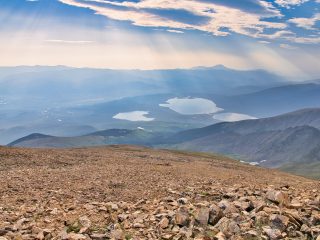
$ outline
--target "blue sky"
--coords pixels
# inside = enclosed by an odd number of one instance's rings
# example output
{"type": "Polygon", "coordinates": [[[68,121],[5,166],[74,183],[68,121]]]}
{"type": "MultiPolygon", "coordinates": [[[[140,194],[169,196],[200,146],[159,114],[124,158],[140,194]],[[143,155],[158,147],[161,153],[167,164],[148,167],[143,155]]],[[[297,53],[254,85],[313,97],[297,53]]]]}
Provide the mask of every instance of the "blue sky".
{"type": "Polygon", "coordinates": [[[2,54],[0,65],[65,65],[81,67],[155,69],[164,68],[183,68],[221,64],[237,69],[261,68],[294,78],[308,79],[320,77],[320,0],[178,0],[28,0],[0,0],[0,50],[2,54]]]}

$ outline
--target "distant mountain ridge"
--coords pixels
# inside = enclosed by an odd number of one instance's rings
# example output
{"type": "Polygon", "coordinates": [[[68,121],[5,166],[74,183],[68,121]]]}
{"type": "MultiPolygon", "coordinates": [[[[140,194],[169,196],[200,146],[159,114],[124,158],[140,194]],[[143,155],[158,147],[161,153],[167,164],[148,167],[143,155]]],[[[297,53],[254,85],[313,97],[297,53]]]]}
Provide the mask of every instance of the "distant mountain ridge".
{"type": "Polygon", "coordinates": [[[48,135],[79,136],[93,131],[81,130],[80,126],[87,126],[87,129],[132,128],[140,126],[145,127],[152,125],[151,129],[158,130],[157,125],[161,124],[161,130],[166,127],[171,131],[175,128],[179,131],[203,126],[215,123],[211,116],[185,116],[159,106],[170,98],[179,97],[205,97],[214,101],[216,95],[249,93],[255,91],[291,83],[282,77],[262,70],[234,70],[223,66],[203,67],[192,69],[135,70],[118,70],[106,69],[74,68],[62,66],[21,66],[19,67],[0,67],[0,144],[7,144],[16,139],[35,132],[40,132],[48,135]],[[143,111],[157,116],[154,123],[141,122],[136,124],[132,122],[112,119],[114,115],[129,111],[143,111]],[[22,129],[21,133],[17,132],[17,128],[22,129]]]}
{"type": "Polygon", "coordinates": [[[279,130],[283,130],[287,128],[293,127],[304,126],[309,126],[320,129],[320,108],[313,108],[311,109],[304,109],[274,117],[258,119],[246,120],[235,122],[223,122],[202,128],[189,130],[181,132],[177,134],[172,138],[171,142],[180,141],[182,139],[187,141],[190,140],[207,136],[211,134],[216,134],[229,132],[233,132],[239,134],[246,134],[260,132],[279,130]]]}
{"type": "Polygon", "coordinates": [[[273,116],[300,109],[307,108],[316,108],[320,107],[320,81],[310,81],[312,82],[298,83],[274,87],[246,94],[240,94],[232,96],[222,97],[217,98],[216,101],[222,107],[231,111],[237,111],[241,110],[242,113],[259,117],[266,117],[273,116]]]}
{"type": "Polygon", "coordinates": [[[261,119],[247,120],[236,122],[225,122],[219,123],[205,127],[180,132],[175,134],[166,132],[152,132],[140,129],[110,129],[103,131],[96,132],[77,137],[56,137],[44,135],[33,134],[13,142],[8,145],[19,147],[52,147],[56,148],[92,146],[116,144],[129,144],[149,146],[153,146],[159,148],[169,148],[192,151],[221,153],[250,163],[273,168],[283,168],[287,171],[293,171],[295,165],[299,165],[302,170],[297,173],[306,174],[308,167],[320,166],[320,108],[312,108],[310,109],[305,109],[273,117],[261,119]]]}
{"type": "Polygon", "coordinates": [[[141,129],[130,130],[128,129],[107,129],[109,130],[95,132],[90,134],[74,137],[59,137],[46,135],[37,133],[26,136],[11,143],[7,146],[23,147],[44,148],[68,148],[79,147],[98,146],[116,144],[148,145],[148,146],[160,139],[160,133],[154,133],[145,131],[141,129]]]}
{"type": "Polygon", "coordinates": [[[184,150],[207,152],[214,152],[227,155],[249,162],[263,166],[275,168],[282,168],[287,171],[294,172],[295,165],[299,165],[301,170],[295,172],[307,175],[307,168],[312,167],[319,166],[319,178],[320,176],[320,108],[315,109],[305,109],[274,117],[262,119],[248,120],[230,123],[220,123],[203,128],[195,129],[181,132],[171,137],[168,141],[168,147],[184,150]]]}

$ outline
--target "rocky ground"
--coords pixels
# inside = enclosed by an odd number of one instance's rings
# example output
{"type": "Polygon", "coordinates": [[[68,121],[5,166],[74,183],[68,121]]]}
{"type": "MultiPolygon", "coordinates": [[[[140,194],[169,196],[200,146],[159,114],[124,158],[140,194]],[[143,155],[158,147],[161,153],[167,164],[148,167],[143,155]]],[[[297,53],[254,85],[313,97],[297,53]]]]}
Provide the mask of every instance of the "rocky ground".
{"type": "Polygon", "coordinates": [[[204,240],[215,239],[320,239],[320,182],[275,171],[247,165],[219,156],[158,150],[126,146],[109,146],[111,147],[56,150],[38,150],[28,149],[0,148],[0,240],[20,239],[200,239],[204,240]]]}

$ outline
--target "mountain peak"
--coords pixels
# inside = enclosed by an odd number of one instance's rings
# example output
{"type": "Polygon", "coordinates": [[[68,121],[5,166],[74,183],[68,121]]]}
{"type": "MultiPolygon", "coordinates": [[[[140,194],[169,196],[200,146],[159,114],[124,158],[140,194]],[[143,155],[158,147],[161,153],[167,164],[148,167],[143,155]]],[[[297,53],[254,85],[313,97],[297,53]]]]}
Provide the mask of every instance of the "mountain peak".
{"type": "Polygon", "coordinates": [[[192,70],[209,70],[207,69],[216,70],[231,70],[231,68],[229,68],[221,64],[220,64],[210,67],[203,66],[193,67],[192,70]]]}

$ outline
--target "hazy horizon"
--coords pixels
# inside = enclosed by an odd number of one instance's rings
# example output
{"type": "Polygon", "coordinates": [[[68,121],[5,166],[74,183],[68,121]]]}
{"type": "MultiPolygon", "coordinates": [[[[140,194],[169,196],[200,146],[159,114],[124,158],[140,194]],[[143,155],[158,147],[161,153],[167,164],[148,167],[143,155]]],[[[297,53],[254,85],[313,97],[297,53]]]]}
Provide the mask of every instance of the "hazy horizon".
{"type": "Polygon", "coordinates": [[[190,68],[198,66],[213,66],[222,64],[234,69],[262,69],[291,78],[313,79],[320,77],[320,63],[319,0],[276,0],[216,1],[195,0],[165,1],[161,0],[119,1],[40,0],[12,0],[0,2],[0,19],[3,19],[0,30],[0,50],[2,55],[0,65],[7,66],[30,65],[62,65],[79,67],[119,69],[161,69],[190,68]]]}

